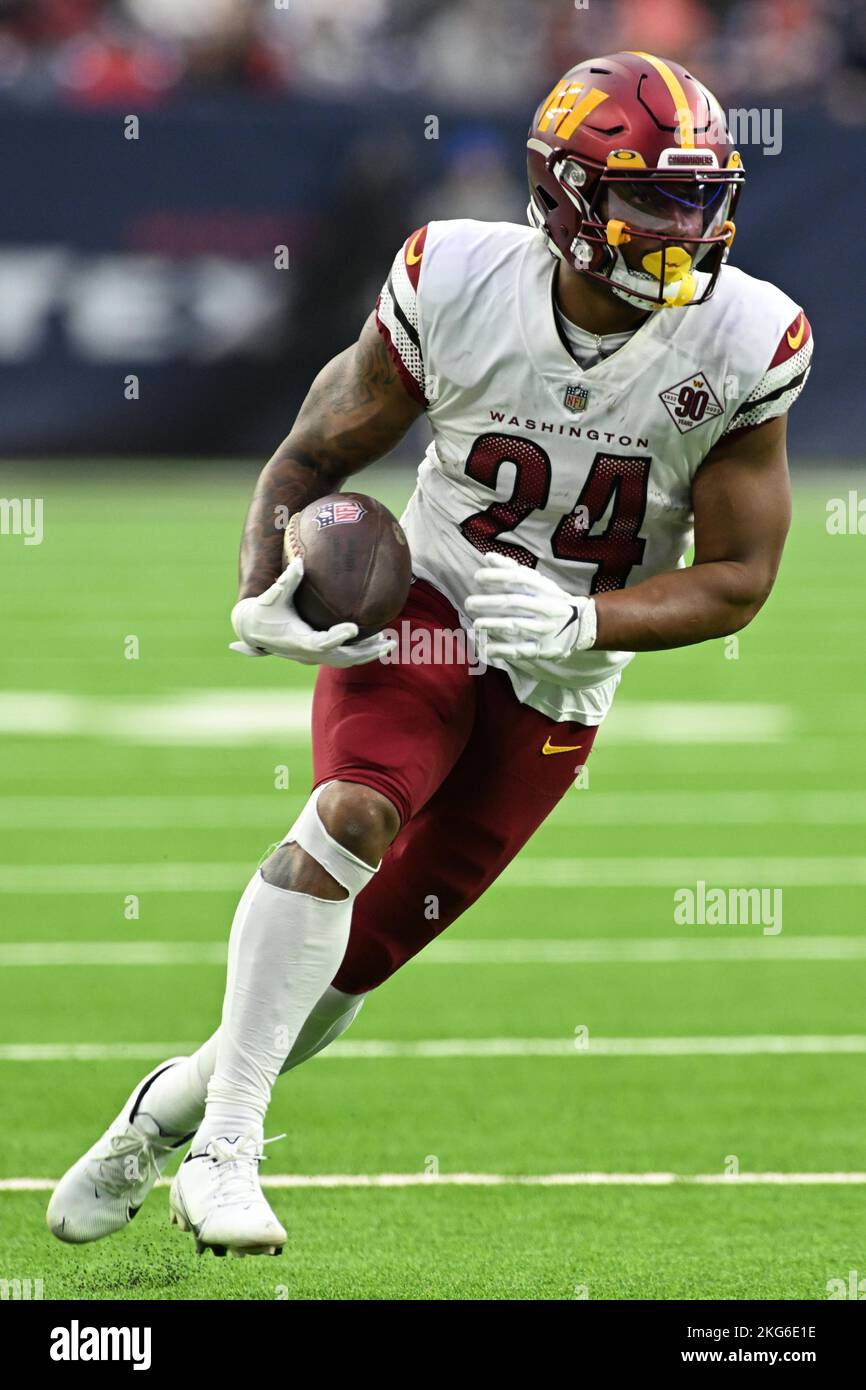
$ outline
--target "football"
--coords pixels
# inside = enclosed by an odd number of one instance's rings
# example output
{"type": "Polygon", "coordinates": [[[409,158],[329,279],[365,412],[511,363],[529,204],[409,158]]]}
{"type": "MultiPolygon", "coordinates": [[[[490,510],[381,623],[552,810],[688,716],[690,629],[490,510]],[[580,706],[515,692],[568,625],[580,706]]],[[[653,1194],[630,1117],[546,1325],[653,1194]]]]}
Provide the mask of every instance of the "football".
{"type": "Polygon", "coordinates": [[[284,552],[286,564],[299,555],[304,561],[304,577],[293,598],[301,618],[319,631],[346,620],[358,624],[360,639],[380,631],[398,616],[407,600],[411,579],[411,559],[407,539],[395,516],[380,502],[362,493],[337,493],[318,499],[291,517],[285,531],[284,552]]]}

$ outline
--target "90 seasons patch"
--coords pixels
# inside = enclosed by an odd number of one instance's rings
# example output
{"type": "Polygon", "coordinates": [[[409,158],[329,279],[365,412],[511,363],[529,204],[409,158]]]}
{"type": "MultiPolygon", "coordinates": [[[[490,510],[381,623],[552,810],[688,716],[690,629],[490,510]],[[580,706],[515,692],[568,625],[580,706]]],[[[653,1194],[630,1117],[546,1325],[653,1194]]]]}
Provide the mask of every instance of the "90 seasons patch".
{"type": "Polygon", "coordinates": [[[722,413],[722,408],[704,373],[698,372],[658,394],[680,433],[685,433],[714,418],[722,413]]]}

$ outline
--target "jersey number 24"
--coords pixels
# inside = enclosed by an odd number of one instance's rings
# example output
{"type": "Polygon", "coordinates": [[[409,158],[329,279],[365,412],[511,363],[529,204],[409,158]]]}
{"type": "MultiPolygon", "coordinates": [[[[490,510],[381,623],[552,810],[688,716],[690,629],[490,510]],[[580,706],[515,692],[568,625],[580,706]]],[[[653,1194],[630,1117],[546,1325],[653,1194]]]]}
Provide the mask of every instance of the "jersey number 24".
{"type": "MultiPolygon", "coordinates": [[[[645,515],[651,458],[597,453],[572,511],[561,518],[551,537],[551,550],[556,559],[596,564],[597,568],[590,587],[591,594],[623,588],[633,566],[641,564],[647,540],[638,534],[645,515]],[[591,527],[603,517],[613,499],[611,513],[604,532],[591,536],[591,527]]],[[[512,496],[466,518],[459,527],[466,539],[483,554],[493,551],[511,556],[520,563],[534,568],[538,558],[521,545],[497,539],[503,533],[512,531],[533,512],[548,504],[552,472],[549,456],[535,441],[495,432],[477,437],[465,462],[467,476],[494,490],[502,463],[510,462],[515,470],[512,496]]]]}

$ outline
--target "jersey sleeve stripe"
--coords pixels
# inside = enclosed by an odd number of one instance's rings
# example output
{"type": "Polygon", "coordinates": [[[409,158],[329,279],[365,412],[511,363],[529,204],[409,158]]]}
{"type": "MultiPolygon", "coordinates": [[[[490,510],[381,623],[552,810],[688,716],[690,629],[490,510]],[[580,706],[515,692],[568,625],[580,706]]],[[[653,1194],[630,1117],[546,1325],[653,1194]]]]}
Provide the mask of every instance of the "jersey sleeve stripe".
{"type": "Polygon", "coordinates": [[[735,433],[745,428],[750,428],[786,414],[799,396],[802,386],[787,389],[784,395],[774,400],[766,400],[752,403],[744,411],[735,415],[729,428],[723,432],[725,436],[735,433]]]}
{"type": "MultiPolygon", "coordinates": [[[[795,391],[798,396],[809,374],[810,366],[806,366],[798,375],[758,398],[751,397],[738,408],[733,417],[734,422],[743,413],[766,405],[778,399],[790,391],[795,391]]],[[[763,384],[767,381],[765,376],[763,384]]]]}
{"type": "Polygon", "coordinates": [[[780,416],[785,415],[798,398],[808,376],[808,369],[800,382],[784,388],[782,394],[775,393],[771,396],[758,401],[746,402],[733,417],[729,426],[723,433],[727,436],[758,425],[780,416]]]}
{"type": "Polygon", "coordinates": [[[418,300],[418,276],[413,280],[405,265],[410,248],[417,247],[412,253],[420,262],[422,244],[427,233],[423,236],[419,231],[397,254],[377,302],[376,321],[403,383],[410,396],[426,407],[429,403],[425,391],[425,379],[426,373],[421,339],[418,300]]]}
{"type": "Polygon", "coordinates": [[[394,314],[405,332],[420,354],[421,350],[420,338],[416,329],[409,320],[402,308],[399,300],[394,291],[393,279],[390,273],[386,283],[393,302],[394,314]]]}
{"type": "Polygon", "coordinates": [[[804,342],[797,352],[774,366],[770,367],[751,394],[753,399],[766,394],[770,390],[790,382],[811,364],[813,346],[811,338],[804,342]]]}
{"type": "Polygon", "coordinates": [[[429,403],[423,389],[423,362],[420,351],[404,331],[394,311],[394,302],[386,284],[377,300],[375,320],[377,328],[385,344],[403,385],[410,397],[426,408],[429,403]]]}
{"type": "Polygon", "coordinates": [[[796,401],[806,383],[810,372],[813,344],[810,327],[804,313],[800,311],[792,324],[784,334],[768,369],[735,411],[723,433],[728,435],[745,428],[752,428],[769,420],[785,414],[796,401]]]}

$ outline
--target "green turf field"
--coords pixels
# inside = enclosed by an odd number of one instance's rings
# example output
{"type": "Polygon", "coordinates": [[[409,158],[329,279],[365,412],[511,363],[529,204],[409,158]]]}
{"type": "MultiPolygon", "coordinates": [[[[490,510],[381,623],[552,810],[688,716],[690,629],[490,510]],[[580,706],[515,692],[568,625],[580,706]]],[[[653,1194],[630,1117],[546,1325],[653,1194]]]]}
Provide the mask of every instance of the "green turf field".
{"type": "MultiPolygon", "coordinates": [[[[138,1077],[178,1046],[194,1046],[216,1027],[223,988],[222,954],[235,901],[254,865],[286,828],[306,796],[309,772],[304,709],[312,674],[279,660],[247,661],[227,651],[237,538],[254,472],[183,465],[162,469],[18,469],[0,474],[0,494],[44,496],[44,543],[0,535],[3,606],[0,801],[0,1087],[5,1125],[0,1167],[0,1279],[41,1280],[44,1298],[827,1298],[828,1280],[866,1277],[866,1062],[864,901],[866,800],[863,537],[826,533],[825,504],[856,484],[822,469],[798,483],[794,527],[775,596],[733,653],[722,643],[638,658],[625,677],[614,716],[595,744],[587,787],[573,790],[499,885],[440,941],[372,998],[343,1044],[279,1082],[270,1118],[267,1177],[307,1179],[269,1194],[291,1237],[280,1260],[197,1260],[190,1240],[168,1226],[164,1188],[120,1237],[86,1248],[61,1247],[44,1229],[45,1180],[57,1177],[104,1128],[138,1077]],[[702,880],[712,887],[781,889],[783,924],[678,925],[673,894],[702,880]],[[384,1186],[351,1184],[358,1175],[392,1175],[384,1186]]],[[[359,484],[397,506],[406,489],[380,471],[359,484]]]]}

